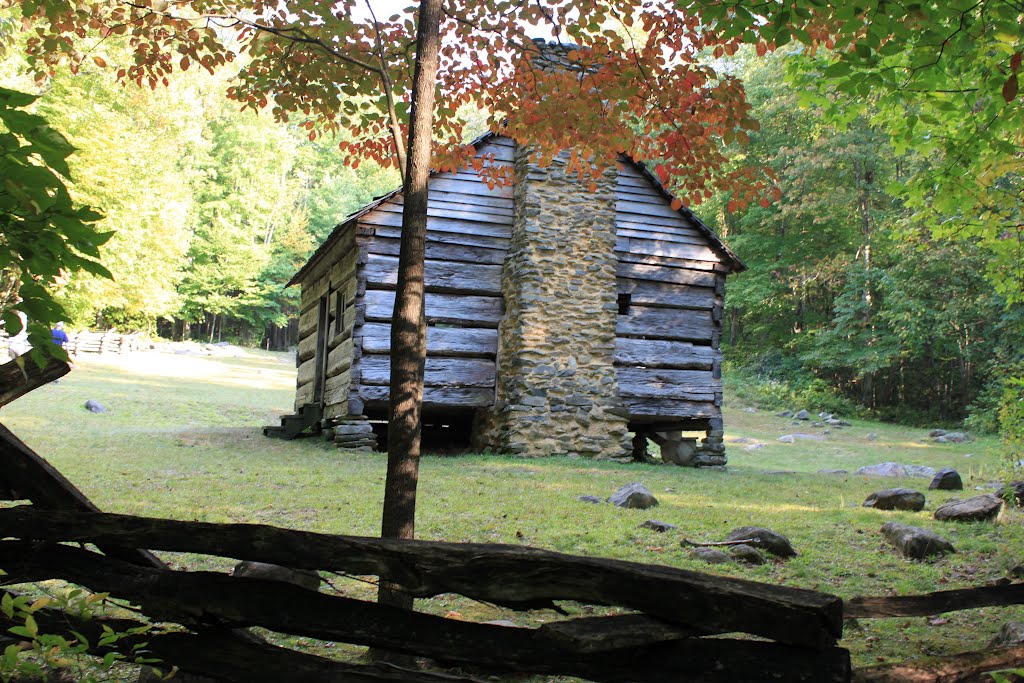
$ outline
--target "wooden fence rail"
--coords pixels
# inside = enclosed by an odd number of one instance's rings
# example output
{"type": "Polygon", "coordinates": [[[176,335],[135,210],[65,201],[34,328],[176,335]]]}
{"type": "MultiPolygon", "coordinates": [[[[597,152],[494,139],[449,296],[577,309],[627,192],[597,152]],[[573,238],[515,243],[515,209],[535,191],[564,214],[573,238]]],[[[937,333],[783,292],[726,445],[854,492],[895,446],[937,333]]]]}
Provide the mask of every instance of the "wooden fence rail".
{"type": "Polygon", "coordinates": [[[150,618],[180,624],[203,635],[212,623],[221,628],[260,626],[289,634],[361,644],[422,657],[473,670],[571,675],[595,681],[762,681],[849,681],[849,653],[833,644],[841,632],[841,601],[832,595],[628,562],[578,557],[518,546],[469,545],[316,534],[258,525],[220,525],[20,506],[0,510],[0,537],[21,539],[0,542],[0,565],[15,582],[60,578],[140,604],[150,618]],[[133,564],[74,547],[54,544],[58,541],[87,542],[116,547],[145,546],[152,549],[194,552],[357,574],[370,574],[397,582],[419,597],[451,592],[520,609],[551,606],[556,599],[632,608],[643,614],[566,620],[535,629],[466,622],[315,592],[282,582],[237,578],[213,572],[178,572],[133,564]],[[771,637],[777,642],[700,636],[738,632],[771,637]]]}
{"type": "Polygon", "coordinates": [[[128,352],[140,350],[142,346],[142,333],[138,332],[123,334],[114,329],[101,332],[94,332],[85,330],[70,334],[67,346],[68,354],[75,355],[82,353],[114,353],[123,354],[128,352]]]}

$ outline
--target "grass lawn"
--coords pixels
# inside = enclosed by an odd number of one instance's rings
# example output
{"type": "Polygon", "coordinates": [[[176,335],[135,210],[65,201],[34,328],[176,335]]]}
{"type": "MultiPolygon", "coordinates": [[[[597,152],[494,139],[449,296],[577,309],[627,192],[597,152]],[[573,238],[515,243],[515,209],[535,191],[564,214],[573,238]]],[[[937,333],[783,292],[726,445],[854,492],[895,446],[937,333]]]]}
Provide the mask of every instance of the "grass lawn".
{"type": "MultiPolygon", "coordinates": [[[[482,455],[425,457],[421,465],[417,535],[423,539],[527,544],[566,552],[655,563],[831,592],[841,596],[915,593],[984,585],[1024,562],[1024,513],[1008,509],[1000,523],[954,524],[932,520],[933,509],[949,498],[973,495],[1004,474],[996,439],[987,438],[954,446],[927,441],[923,430],[856,420],[819,441],[777,442],[780,434],[823,431],[729,402],[726,396],[726,439],[730,464],[727,473],[660,465],[618,464],[570,458],[526,459],[482,455]],[[788,536],[800,556],[758,567],[710,565],[690,558],[679,540],[716,541],[736,526],[767,526],[788,536]],[[889,461],[956,468],[964,478],[965,492],[928,492],[928,479],[889,479],[817,474],[821,468],[847,469],[889,461]],[[878,528],[889,519],[931,528],[949,539],[959,552],[930,563],[904,560],[882,539],[878,528]],[[859,506],[870,492],[898,485],[924,491],[928,501],[923,513],[881,512],[859,506]],[[642,481],[662,503],[652,511],[624,510],[577,501],[579,495],[609,496],[621,484],[642,481]],[[680,529],[662,535],[638,527],[651,517],[677,525],[680,529]]],[[[72,374],[1,409],[0,419],[106,511],[217,522],[256,522],[320,532],[377,535],[387,456],[346,452],[316,438],[287,442],[263,438],[259,428],[291,410],[295,370],[290,355],[245,350],[237,356],[205,357],[149,352],[119,357],[81,356],[72,374]],[[88,398],[101,402],[110,412],[93,415],[82,408],[88,398]]],[[[957,611],[940,620],[921,618],[866,620],[848,626],[842,644],[853,652],[854,666],[983,648],[1005,620],[1024,620],[1024,607],[957,611]]],[[[509,619],[528,626],[558,617],[546,611],[522,615],[450,596],[417,602],[422,610],[474,619],[509,619]]],[[[228,568],[232,561],[198,556],[167,556],[173,563],[194,568],[228,568]]],[[[350,596],[370,598],[374,589],[360,582],[337,578],[335,587],[350,596]]]]}

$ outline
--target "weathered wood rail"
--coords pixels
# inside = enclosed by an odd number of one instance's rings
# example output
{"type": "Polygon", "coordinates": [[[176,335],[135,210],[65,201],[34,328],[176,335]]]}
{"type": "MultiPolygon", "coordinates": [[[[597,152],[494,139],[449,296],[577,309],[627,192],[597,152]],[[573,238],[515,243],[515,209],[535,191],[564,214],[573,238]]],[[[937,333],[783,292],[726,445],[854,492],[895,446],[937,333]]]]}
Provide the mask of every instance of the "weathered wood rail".
{"type": "Polygon", "coordinates": [[[126,334],[121,333],[116,330],[113,329],[101,332],[94,332],[85,330],[70,334],[66,348],[69,354],[74,355],[81,353],[116,353],[121,354],[140,350],[142,333],[138,332],[126,334]]]}
{"type": "Polygon", "coordinates": [[[834,645],[841,632],[842,607],[839,598],[820,593],[634,563],[572,556],[527,547],[457,544],[327,535],[256,525],[224,525],[22,507],[0,509],[0,537],[19,539],[0,542],[0,564],[15,582],[60,578],[140,604],[150,618],[182,624],[202,636],[212,623],[223,629],[257,625],[295,635],[355,643],[423,657],[473,670],[571,675],[597,681],[674,681],[682,679],[713,681],[849,681],[849,653],[834,645]],[[82,549],[55,544],[62,540],[118,547],[145,545],[151,549],[193,552],[377,577],[396,582],[419,598],[450,592],[519,609],[552,607],[557,599],[625,607],[642,614],[566,620],[534,629],[465,622],[314,592],[285,583],[232,577],[212,572],[180,572],[131,564],[82,549]],[[758,635],[775,641],[702,637],[734,632],[758,635]]]}

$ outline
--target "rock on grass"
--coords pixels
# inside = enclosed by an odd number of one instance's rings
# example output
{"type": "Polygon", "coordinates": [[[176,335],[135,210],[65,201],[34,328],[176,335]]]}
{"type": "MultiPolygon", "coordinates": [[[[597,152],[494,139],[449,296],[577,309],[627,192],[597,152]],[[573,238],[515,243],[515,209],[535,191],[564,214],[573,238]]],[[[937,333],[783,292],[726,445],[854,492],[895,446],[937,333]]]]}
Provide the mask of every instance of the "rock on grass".
{"type": "Polygon", "coordinates": [[[1003,500],[994,494],[984,494],[964,500],[952,500],[945,503],[938,508],[934,514],[935,519],[942,521],[958,521],[962,522],[977,521],[986,521],[996,518],[1003,509],[1003,500]]]}
{"type": "Polygon", "coordinates": [[[749,545],[766,551],[780,557],[790,557],[798,555],[785,536],[766,528],[751,526],[746,526],[735,529],[727,536],[726,541],[732,541],[747,540],[749,545]]]}
{"type": "Polygon", "coordinates": [[[913,559],[923,559],[939,554],[955,552],[954,548],[949,541],[929,530],[895,522],[887,522],[882,526],[881,530],[886,539],[893,545],[906,557],[913,559]]]}
{"type": "Polygon", "coordinates": [[[917,491],[905,488],[894,488],[875,492],[869,495],[862,505],[866,507],[871,507],[881,510],[919,511],[923,509],[926,501],[925,495],[917,491]]]}
{"type": "Polygon", "coordinates": [[[611,496],[608,501],[617,507],[623,508],[642,509],[646,509],[659,505],[658,501],[653,495],[642,483],[636,482],[625,485],[622,487],[611,496]]]}

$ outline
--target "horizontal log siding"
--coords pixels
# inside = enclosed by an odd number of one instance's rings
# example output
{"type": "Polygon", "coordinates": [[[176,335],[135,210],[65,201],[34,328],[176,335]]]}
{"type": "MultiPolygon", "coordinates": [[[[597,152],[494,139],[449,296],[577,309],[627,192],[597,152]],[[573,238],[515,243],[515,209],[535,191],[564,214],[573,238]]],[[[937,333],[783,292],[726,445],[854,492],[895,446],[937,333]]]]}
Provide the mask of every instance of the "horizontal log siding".
{"type": "Polygon", "coordinates": [[[721,391],[719,337],[725,264],[702,231],[688,217],[671,208],[669,200],[645,177],[631,167],[620,167],[616,199],[617,254],[619,258],[617,292],[629,295],[628,313],[618,315],[615,362],[620,393],[629,409],[632,423],[698,420],[721,417],[721,391]]]}
{"type": "Polygon", "coordinates": [[[328,296],[328,311],[329,327],[326,333],[325,379],[322,400],[326,417],[339,417],[347,412],[354,327],[357,311],[355,304],[357,285],[356,270],[358,258],[354,231],[349,230],[301,281],[302,290],[299,323],[295,410],[313,401],[315,379],[318,363],[315,357],[318,337],[319,305],[321,297],[328,296]]]}
{"type": "MultiPolygon", "coordinates": [[[[502,267],[507,253],[514,211],[511,186],[489,188],[472,170],[435,175],[430,181],[425,270],[427,337],[424,407],[428,411],[468,410],[493,404],[498,327],[503,311],[501,288],[502,267]]],[[[387,407],[389,392],[391,318],[394,306],[403,197],[398,196],[359,219],[359,230],[363,263],[360,276],[365,292],[358,298],[359,323],[354,332],[354,361],[351,371],[351,391],[354,407],[381,417],[387,407]]],[[[498,139],[482,147],[480,155],[493,154],[495,164],[507,165],[512,159],[512,141],[498,139]]]]}

